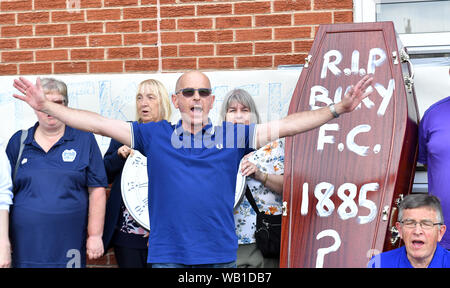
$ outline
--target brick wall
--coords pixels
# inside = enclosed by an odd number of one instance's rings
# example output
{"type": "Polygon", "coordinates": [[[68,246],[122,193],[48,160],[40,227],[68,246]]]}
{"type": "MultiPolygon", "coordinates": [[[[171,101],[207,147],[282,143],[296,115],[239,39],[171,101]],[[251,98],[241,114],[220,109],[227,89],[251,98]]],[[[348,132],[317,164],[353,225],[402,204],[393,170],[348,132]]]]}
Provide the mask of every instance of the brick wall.
{"type": "Polygon", "coordinates": [[[0,75],[31,74],[92,73],[172,72],[190,69],[216,70],[221,69],[270,69],[282,65],[303,63],[308,52],[319,24],[326,23],[352,22],[352,0],[315,0],[235,1],[218,0],[214,1],[197,0],[0,0],[0,75]]]}
{"type": "MultiPolygon", "coordinates": [[[[202,0],[16,0],[0,0],[0,75],[39,74],[177,72],[192,69],[212,70],[231,69],[276,69],[278,65],[302,64],[311,46],[319,24],[352,22],[352,0],[268,0],[255,1],[237,0],[233,1],[221,0],[210,1],[202,0]]],[[[89,267],[116,267],[113,251],[109,251],[105,256],[98,260],[88,262],[89,267]]]]}

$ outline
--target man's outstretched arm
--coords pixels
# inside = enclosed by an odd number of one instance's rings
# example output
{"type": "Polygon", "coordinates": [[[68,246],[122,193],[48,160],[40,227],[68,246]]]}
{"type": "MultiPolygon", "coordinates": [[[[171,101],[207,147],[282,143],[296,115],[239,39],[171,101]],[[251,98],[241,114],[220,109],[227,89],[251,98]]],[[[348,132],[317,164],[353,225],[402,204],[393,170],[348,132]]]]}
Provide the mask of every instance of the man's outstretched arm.
{"type": "Polygon", "coordinates": [[[88,111],[70,108],[47,100],[44,93],[38,77],[35,84],[23,77],[19,77],[19,79],[15,79],[13,86],[23,94],[15,94],[12,96],[29,104],[34,109],[43,112],[56,118],[71,127],[78,129],[113,138],[123,144],[129,146],[131,145],[131,131],[130,124],[124,121],[106,118],[96,113],[88,111]]]}
{"type": "MultiPolygon", "coordinates": [[[[282,119],[258,125],[257,132],[257,148],[264,146],[264,145],[277,139],[302,133],[318,127],[326,123],[335,117],[328,106],[315,110],[298,112],[287,116],[282,119]]],[[[363,78],[344,95],[341,102],[335,104],[334,106],[336,114],[341,114],[351,112],[360,104],[363,99],[372,93],[373,89],[365,90],[372,84],[373,78],[367,75],[363,78]]]]}

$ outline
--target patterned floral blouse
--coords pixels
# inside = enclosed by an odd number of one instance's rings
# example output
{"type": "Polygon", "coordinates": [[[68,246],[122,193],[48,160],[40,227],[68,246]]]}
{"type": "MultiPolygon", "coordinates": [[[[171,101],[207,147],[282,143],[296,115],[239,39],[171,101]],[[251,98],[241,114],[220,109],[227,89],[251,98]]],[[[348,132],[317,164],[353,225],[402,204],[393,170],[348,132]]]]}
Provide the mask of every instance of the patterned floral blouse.
{"type": "MultiPolygon", "coordinates": [[[[284,140],[280,139],[268,144],[256,151],[249,157],[249,161],[256,165],[262,172],[270,174],[283,175],[284,173],[284,140]]],[[[240,205],[235,209],[234,214],[237,235],[239,244],[246,244],[255,243],[256,212],[254,211],[246,197],[244,196],[240,205]]],[[[247,184],[251,192],[260,211],[265,211],[266,214],[281,214],[282,204],[282,195],[273,192],[262,185],[262,183],[250,177],[247,177],[247,184]]]]}

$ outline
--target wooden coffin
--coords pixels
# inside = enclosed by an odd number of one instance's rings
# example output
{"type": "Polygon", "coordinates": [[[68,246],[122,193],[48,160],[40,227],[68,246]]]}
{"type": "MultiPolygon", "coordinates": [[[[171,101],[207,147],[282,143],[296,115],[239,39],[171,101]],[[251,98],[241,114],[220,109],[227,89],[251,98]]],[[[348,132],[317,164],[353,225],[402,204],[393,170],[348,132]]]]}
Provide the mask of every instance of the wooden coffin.
{"type": "Polygon", "coordinates": [[[398,203],[402,196],[411,193],[417,153],[417,132],[419,116],[413,88],[409,83],[410,63],[401,55],[406,55],[397,38],[392,22],[371,23],[339,24],[320,26],[307,61],[299,79],[290,104],[289,114],[328,105],[333,102],[337,103],[350,85],[355,84],[366,74],[373,74],[374,80],[371,87],[375,91],[354,111],[336,118],[321,127],[286,139],[284,189],[283,200],[286,208],[282,224],[281,267],[366,267],[371,255],[400,246],[396,231],[391,232],[391,227],[395,227],[398,203]]]}

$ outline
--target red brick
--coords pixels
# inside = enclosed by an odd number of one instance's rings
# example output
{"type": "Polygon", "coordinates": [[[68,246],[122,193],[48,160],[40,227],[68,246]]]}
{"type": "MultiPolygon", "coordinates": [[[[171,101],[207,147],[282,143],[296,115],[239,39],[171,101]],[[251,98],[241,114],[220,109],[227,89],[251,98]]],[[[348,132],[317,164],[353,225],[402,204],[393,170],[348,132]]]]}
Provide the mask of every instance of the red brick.
{"type": "Polygon", "coordinates": [[[195,42],[195,32],[165,32],[161,33],[161,41],[166,44],[169,43],[178,43],[195,42]]]}
{"type": "Polygon", "coordinates": [[[253,44],[251,43],[235,43],[231,44],[218,44],[216,50],[217,48],[217,55],[239,55],[252,54],[253,52],[253,44]]]}
{"type": "Polygon", "coordinates": [[[197,8],[197,16],[210,15],[227,15],[232,14],[232,5],[230,4],[222,4],[208,5],[204,4],[206,5],[198,5],[197,8]]]}
{"type": "Polygon", "coordinates": [[[118,34],[110,34],[108,35],[90,35],[88,39],[89,41],[89,45],[90,47],[111,46],[118,46],[122,45],[122,35],[118,34]]]}
{"type": "Polygon", "coordinates": [[[160,14],[162,18],[178,17],[185,17],[194,16],[195,14],[195,6],[191,5],[187,6],[165,6],[161,7],[160,12],[160,14]]]}
{"type": "Polygon", "coordinates": [[[67,0],[54,0],[50,1],[46,0],[34,0],[34,9],[37,10],[51,10],[62,9],[66,9],[67,7],[68,2],[65,1],[67,0]]]}
{"type": "Polygon", "coordinates": [[[48,24],[44,25],[36,25],[35,30],[35,35],[66,35],[68,32],[68,25],[66,24],[48,24]]]}
{"type": "Polygon", "coordinates": [[[18,70],[17,69],[17,65],[15,64],[0,64],[0,75],[13,75],[17,74],[18,70]]]}
{"type": "Polygon", "coordinates": [[[35,52],[36,54],[36,61],[43,61],[68,60],[68,52],[69,51],[60,49],[58,50],[39,50],[35,52]]]}
{"type": "Polygon", "coordinates": [[[255,43],[255,54],[259,54],[278,53],[291,53],[292,51],[292,46],[291,42],[263,42],[261,43],[255,43]]]}
{"type": "Polygon", "coordinates": [[[334,23],[352,23],[353,21],[353,12],[351,11],[334,11],[334,23]]]}
{"type": "Polygon", "coordinates": [[[0,39],[0,49],[13,49],[17,48],[16,41],[16,39],[0,39]]]}
{"type": "Polygon", "coordinates": [[[86,8],[101,8],[102,6],[102,0],[84,0],[79,2],[82,2],[80,3],[81,9],[86,8]]]}
{"type": "Polygon", "coordinates": [[[125,72],[145,71],[158,71],[158,60],[126,60],[125,63],[125,72]]]}
{"type": "Polygon", "coordinates": [[[220,30],[216,31],[198,31],[197,34],[197,38],[198,42],[215,42],[213,43],[220,42],[232,42],[233,40],[233,31],[231,30],[220,30]]]}
{"type": "Polygon", "coordinates": [[[157,16],[157,11],[156,7],[141,7],[137,8],[129,8],[123,9],[123,19],[135,19],[152,18],[156,18],[157,16]]]}
{"type": "Polygon", "coordinates": [[[273,2],[274,4],[274,12],[297,11],[304,11],[311,10],[311,0],[278,0],[273,2]]]}
{"type": "Polygon", "coordinates": [[[54,73],[87,73],[87,63],[85,62],[55,62],[54,65],[54,73]]]}
{"type": "Polygon", "coordinates": [[[51,48],[51,38],[47,37],[43,38],[20,38],[19,41],[19,47],[23,49],[27,49],[46,48],[51,48]]]}
{"type": "Polygon", "coordinates": [[[68,11],[53,11],[51,14],[51,18],[53,23],[58,22],[75,22],[84,21],[84,11],[83,11],[79,13],[75,13],[70,10],[68,11]]]}
{"type": "Polygon", "coordinates": [[[235,68],[262,68],[273,67],[272,62],[272,56],[252,56],[248,57],[237,57],[237,67],[235,68]]]}
{"type": "Polygon", "coordinates": [[[111,20],[120,20],[121,14],[121,10],[119,9],[100,9],[96,10],[87,10],[86,13],[88,22],[89,21],[111,20]]]}
{"type": "Polygon", "coordinates": [[[117,59],[136,58],[140,58],[140,48],[138,47],[124,47],[120,48],[109,48],[107,51],[107,58],[110,59],[117,59]]]}
{"type": "Polygon", "coordinates": [[[78,23],[70,24],[70,34],[82,34],[99,33],[103,33],[103,23],[101,22],[89,22],[87,23],[78,23]]]}
{"type": "Polygon", "coordinates": [[[164,45],[161,47],[161,51],[162,57],[177,57],[178,55],[178,46],[176,45],[164,45]]]}
{"type": "MultiPolygon", "coordinates": [[[[156,47],[144,47],[142,50],[142,57],[145,58],[158,58],[158,48],[156,47]]],[[[172,56],[178,56],[176,55],[169,55],[172,56]]]]}
{"type": "Polygon", "coordinates": [[[270,15],[265,15],[255,16],[255,26],[260,27],[268,27],[283,26],[287,26],[291,25],[292,21],[292,17],[291,14],[274,14],[270,15]]]}
{"type": "Polygon", "coordinates": [[[214,45],[180,45],[179,50],[179,56],[213,56],[214,54],[214,45]]]}
{"type": "Polygon", "coordinates": [[[252,20],[251,16],[235,16],[233,17],[217,17],[216,20],[216,28],[220,29],[229,28],[244,28],[251,27],[252,25],[252,20]]]}
{"type": "Polygon", "coordinates": [[[156,45],[157,41],[157,33],[138,33],[136,34],[123,34],[124,36],[124,45],[156,45]]]}
{"type": "Polygon", "coordinates": [[[177,28],[179,29],[192,30],[211,29],[213,24],[213,19],[211,18],[191,18],[187,19],[178,19],[177,22],[177,28]]]}
{"type": "Polygon", "coordinates": [[[314,9],[317,10],[323,9],[327,10],[338,9],[353,9],[353,1],[351,0],[314,0],[314,9]]]}
{"type": "Polygon", "coordinates": [[[275,55],[274,62],[274,66],[276,67],[280,65],[291,65],[304,64],[304,60],[307,56],[307,54],[286,54],[284,55],[275,55]]]}
{"type": "MultiPolygon", "coordinates": [[[[155,20],[145,20],[141,22],[142,24],[142,32],[146,32],[149,31],[154,32],[152,31],[157,31],[157,21],[155,20]]],[[[174,19],[170,20],[173,22],[173,28],[174,30],[176,26],[176,22],[174,19]]]]}
{"type": "Polygon", "coordinates": [[[125,32],[139,32],[139,22],[137,21],[124,21],[120,22],[107,22],[106,25],[106,33],[125,32]]]}
{"type": "Polygon", "coordinates": [[[33,29],[31,25],[23,25],[19,26],[6,26],[0,27],[1,31],[1,37],[14,37],[14,38],[22,36],[32,36],[33,34],[33,29]]]}
{"type": "Polygon", "coordinates": [[[70,51],[70,54],[71,60],[83,60],[87,59],[91,60],[96,59],[104,59],[104,49],[74,49],[70,51]]]}
{"type": "Polygon", "coordinates": [[[306,38],[311,38],[311,28],[309,27],[287,27],[285,28],[275,28],[275,38],[273,39],[287,39],[306,38]]]}
{"type": "MultiPolygon", "coordinates": [[[[0,25],[14,25],[15,23],[15,18],[16,20],[15,14],[8,14],[2,13],[0,19],[0,25]]],[[[21,24],[20,21],[19,24],[21,24]]]]}
{"type": "Polygon", "coordinates": [[[250,29],[236,30],[236,41],[246,41],[265,40],[271,40],[272,38],[272,28],[264,28],[262,29],[250,29]]]}
{"type": "Polygon", "coordinates": [[[312,13],[307,12],[309,13],[298,13],[294,15],[294,25],[311,25],[324,24],[328,24],[332,23],[332,13],[330,12],[316,12],[312,13]]]}
{"type": "Polygon", "coordinates": [[[199,57],[198,69],[234,69],[234,57],[201,57],[200,59],[199,57]]]}
{"type": "Polygon", "coordinates": [[[297,52],[309,52],[312,46],[313,42],[313,40],[307,40],[305,41],[295,41],[294,44],[294,51],[297,52]]]}
{"type": "Polygon", "coordinates": [[[266,1],[264,2],[258,1],[254,1],[256,2],[248,2],[238,3],[234,4],[234,14],[263,14],[270,13],[271,11],[271,0],[270,2],[266,1]]]}
{"type": "Polygon", "coordinates": [[[0,1],[0,10],[1,12],[10,11],[28,11],[32,10],[33,6],[33,0],[18,0],[16,1],[0,1]]]}
{"type": "Polygon", "coordinates": [[[94,62],[89,62],[89,72],[92,73],[106,73],[119,72],[123,72],[123,61],[92,61],[94,62]]]}
{"type": "Polygon", "coordinates": [[[33,52],[31,51],[13,51],[9,52],[2,52],[1,55],[2,62],[26,62],[33,61],[33,52]]]}
{"type": "Polygon", "coordinates": [[[70,36],[66,37],[55,37],[53,40],[54,44],[54,48],[67,47],[83,47],[87,46],[87,43],[86,36],[70,36]]]}
{"type": "Polygon", "coordinates": [[[162,68],[165,70],[188,70],[197,69],[197,62],[196,58],[166,58],[162,60],[162,68]]]}
{"type": "Polygon", "coordinates": [[[123,6],[137,6],[138,4],[138,0],[104,0],[104,3],[105,7],[109,7],[118,6],[122,7],[123,6]]]}
{"type": "Polygon", "coordinates": [[[49,23],[49,19],[50,15],[48,12],[32,12],[28,13],[18,13],[17,16],[18,20],[18,24],[35,23],[49,23]]]}
{"type": "MultiPolygon", "coordinates": [[[[176,28],[176,20],[174,19],[162,19],[160,23],[160,30],[175,30],[176,28]]],[[[155,24],[156,26],[156,21],[155,24]]],[[[156,28],[155,29],[156,31],[156,28]]]]}
{"type": "Polygon", "coordinates": [[[19,74],[23,75],[30,74],[52,74],[52,63],[29,63],[27,64],[19,64],[19,74]]]}

